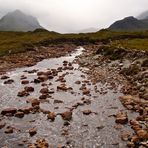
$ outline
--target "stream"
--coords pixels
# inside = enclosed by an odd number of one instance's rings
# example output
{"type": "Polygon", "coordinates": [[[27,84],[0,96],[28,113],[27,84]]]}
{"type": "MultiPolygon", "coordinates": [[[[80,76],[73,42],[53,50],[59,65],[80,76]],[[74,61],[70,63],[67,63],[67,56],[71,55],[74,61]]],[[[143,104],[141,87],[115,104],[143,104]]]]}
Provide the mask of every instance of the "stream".
{"type": "Polygon", "coordinates": [[[84,49],[81,47],[71,54],[67,55],[63,57],[57,58],[46,59],[38,63],[34,66],[30,67],[19,68],[5,74],[15,81],[11,84],[4,84],[4,80],[0,80],[0,111],[6,108],[11,107],[20,108],[31,105],[25,101],[29,98],[35,98],[39,99],[40,93],[41,88],[48,87],[48,89],[53,91],[47,99],[41,100],[40,107],[42,109],[48,110],[57,114],[64,112],[71,108],[76,104],[79,103],[79,106],[72,110],[72,118],[69,122],[69,124],[65,126],[65,122],[60,115],[57,115],[53,122],[47,119],[47,114],[43,114],[42,112],[28,114],[21,118],[5,116],[0,115],[0,119],[6,122],[6,125],[4,128],[0,129],[0,147],[8,146],[6,147],[11,148],[27,147],[27,144],[35,142],[39,138],[45,138],[48,142],[50,148],[56,148],[59,146],[64,146],[68,148],[126,148],[126,143],[121,140],[120,136],[122,131],[126,130],[131,131],[129,124],[123,126],[125,128],[117,129],[115,128],[116,124],[114,115],[118,112],[122,110],[128,112],[129,120],[133,115],[123,107],[118,97],[121,96],[120,87],[115,91],[108,88],[106,84],[99,83],[93,84],[88,78],[87,74],[85,73],[86,69],[80,67],[75,60],[79,55],[83,53],[84,49]],[[36,84],[32,82],[36,79],[38,71],[46,71],[53,69],[59,69],[58,74],[53,77],[55,78],[36,84]],[[17,95],[19,91],[23,90],[25,86],[30,86],[34,88],[34,92],[31,92],[29,96],[22,97],[18,97],[17,95]],[[64,75],[65,85],[73,89],[68,89],[67,91],[57,90],[57,86],[59,86],[62,82],[57,80],[61,76],[64,75]],[[14,127],[14,132],[10,134],[6,134],[5,131],[6,126],[12,126],[14,127]],[[38,133],[31,137],[27,131],[31,128],[36,128],[38,133]],[[67,62],[72,64],[73,69],[64,69],[63,61],[67,61],[67,62]],[[91,92],[87,94],[83,94],[83,92],[80,88],[83,84],[91,92]],[[25,77],[29,80],[29,84],[23,85],[21,83],[21,77],[25,77]],[[92,113],[87,115],[82,113],[85,110],[91,110],[92,113]],[[25,141],[26,144],[22,145],[18,145],[21,141],[25,141]],[[75,84],[76,80],[80,82],[80,84],[75,84]],[[60,100],[60,103],[55,101],[56,100],[60,100]],[[104,93],[99,93],[103,90],[104,93]],[[35,72],[29,72],[33,70],[35,72]],[[61,69],[58,67],[62,67],[61,69]]]}

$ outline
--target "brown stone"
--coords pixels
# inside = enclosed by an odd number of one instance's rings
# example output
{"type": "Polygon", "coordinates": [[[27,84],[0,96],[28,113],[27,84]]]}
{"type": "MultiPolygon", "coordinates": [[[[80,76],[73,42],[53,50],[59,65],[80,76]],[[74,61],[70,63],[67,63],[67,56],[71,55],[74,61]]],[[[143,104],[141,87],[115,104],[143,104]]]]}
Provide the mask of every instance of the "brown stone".
{"type": "Polygon", "coordinates": [[[49,146],[49,145],[45,139],[37,139],[35,143],[34,144],[30,144],[29,143],[28,148],[48,148],[49,146]]]}
{"type": "Polygon", "coordinates": [[[4,80],[10,78],[8,76],[4,75],[0,77],[2,78],[0,79],[4,80]]]}
{"type": "Polygon", "coordinates": [[[48,88],[42,88],[40,91],[40,93],[45,94],[49,93],[49,92],[48,88]]]}
{"type": "Polygon", "coordinates": [[[4,84],[11,84],[15,81],[11,79],[10,79],[6,81],[5,80],[4,84]]]}
{"type": "Polygon", "coordinates": [[[124,141],[128,141],[131,136],[131,133],[127,131],[126,132],[124,131],[121,135],[121,139],[124,141]]]}
{"type": "Polygon", "coordinates": [[[34,99],[34,101],[33,99],[31,103],[33,107],[36,106],[40,105],[40,101],[36,99],[34,99]]]}
{"type": "Polygon", "coordinates": [[[42,75],[37,78],[42,82],[47,81],[48,80],[48,76],[44,75],[42,75]]]}
{"type": "Polygon", "coordinates": [[[33,128],[29,130],[29,134],[31,137],[35,135],[36,133],[37,135],[37,130],[34,128],[33,128]]]}
{"type": "Polygon", "coordinates": [[[4,128],[6,124],[4,121],[0,121],[0,129],[4,128]]]}
{"type": "Polygon", "coordinates": [[[54,78],[51,74],[50,76],[49,74],[48,79],[53,79],[54,78]]]}
{"type": "Polygon", "coordinates": [[[54,100],[54,104],[59,103],[63,103],[63,101],[61,100],[54,100]]]}
{"type": "Polygon", "coordinates": [[[4,115],[10,114],[13,115],[17,112],[17,109],[15,108],[7,108],[3,110],[2,110],[1,114],[4,115]]]}
{"type": "Polygon", "coordinates": [[[38,98],[42,100],[43,99],[47,99],[48,98],[48,94],[43,94],[38,98]]]}
{"type": "Polygon", "coordinates": [[[5,133],[8,134],[13,133],[13,127],[9,126],[7,128],[6,126],[5,133]]]}
{"type": "Polygon", "coordinates": [[[38,76],[43,75],[46,73],[44,72],[41,71],[37,72],[37,74],[38,76]]]}
{"type": "Polygon", "coordinates": [[[72,118],[72,112],[70,111],[66,111],[62,113],[61,114],[62,118],[65,120],[71,120],[72,118]]]}
{"type": "Polygon", "coordinates": [[[51,120],[52,121],[54,121],[56,116],[57,115],[53,112],[50,112],[47,116],[47,118],[51,120]]]}
{"type": "Polygon", "coordinates": [[[81,82],[80,81],[76,81],[75,84],[81,84],[81,82]]]}
{"type": "Polygon", "coordinates": [[[19,92],[18,92],[17,96],[22,97],[28,96],[30,94],[24,90],[19,92]]]}
{"type": "Polygon", "coordinates": [[[117,113],[116,118],[116,123],[125,124],[129,121],[128,120],[127,113],[122,112],[118,112],[120,113],[117,113]]]}
{"type": "Polygon", "coordinates": [[[148,132],[145,130],[141,129],[141,130],[136,131],[137,134],[140,139],[148,139],[148,132]]]}
{"type": "Polygon", "coordinates": [[[23,89],[27,92],[33,92],[34,90],[34,88],[33,87],[29,87],[27,86],[23,89]]]}
{"type": "Polygon", "coordinates": [[[83,91],[83,95],[87,95],[90,94],[90,90],[84,89],[83,91]]]}
{"type": "Polygon", "coordinates": [[[29,81],[28,80],[24,80],[20,83],[24,85],[26,84],[29,84],[29,81]]]}
{"type": "Polygon", "coordinates": [[[25,113],[23,114],[28,114],[34,109],[31,107],[27,106],[25,107],[24,107],[18,110],[19,111],[25,113]]]}
{"type": "Polygon", "coordinates": [[[38,79],[34,79],[34,83],[37,84],[41,82],[42,81],[38,79]]]}
{"type": "Polygon", "coordinates": [[[88,109],[89,110],[84,110],[83,113],[84,115],[88,115],[92,113],[92,111],[88,109]]]}
{"type": "Polygon", "coordinates": [[[65,84],[60,84],[62,85],[57,86],[57,90],[60,90],[67,91],[68,89],[65,84]]]}
{"type": "Polygon", "coordinates": [[[24,117],[24,112],[22,112],[18,111],[15,115],[15,117],[22,118],[24,117]]]}

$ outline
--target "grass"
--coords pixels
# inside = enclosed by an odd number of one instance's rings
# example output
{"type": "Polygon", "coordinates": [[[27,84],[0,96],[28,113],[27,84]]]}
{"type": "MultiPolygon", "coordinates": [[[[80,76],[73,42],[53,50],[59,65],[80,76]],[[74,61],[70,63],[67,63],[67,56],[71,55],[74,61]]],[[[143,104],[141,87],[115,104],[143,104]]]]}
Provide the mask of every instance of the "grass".
{"type": "Polygon", "coordinates": [[[131,49],[142,50],[148,51],[148,38],[146,39],[141,39],[135,38],[137,39],[131,39],[117,40],[113,41],[110,45],[114,47],[122,47],[127,49],[131,49]]]}
{"type": "Polygon", "coordinates": [[[75,34],[59,34],[54,32],[50,32],[42,30],[37,30],[33,32],[0,32],[0,56],[6,55],[9,54],[24,52],[30,50],[32,50],[34,46],[43,45],[55,44],[67,42],[71,42],[78,45],[82,45],[87,43],[91,43],[100,42],[108,43],[112,40],[112,46],[122,46],[126,48],[134,48],[138,49],[147,50],[148,44],[148,31],[138,32],[117,32],[106,30],[102,30],[98,32],[94,33],[90,33],[84,34],[85,33],[75,34]]]}

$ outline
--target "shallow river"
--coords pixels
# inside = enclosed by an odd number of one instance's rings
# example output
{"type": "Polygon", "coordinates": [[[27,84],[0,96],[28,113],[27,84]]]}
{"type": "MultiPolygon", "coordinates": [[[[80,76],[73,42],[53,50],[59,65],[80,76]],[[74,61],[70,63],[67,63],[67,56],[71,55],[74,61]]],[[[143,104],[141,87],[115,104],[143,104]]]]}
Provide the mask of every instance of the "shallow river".
{"type": "Polygon", "coordinates": [[[120,139],[120,133],[126,129],[130,130],[127,124],[123,129],[118,130],[114,128],[115,124],[115,119],[112,115],[116,114],[119,110],[126,110],[121,104],[118,98],[122,95],[118,89],[116,93],[114,90],[108,89],[107,84],[93,84],[87,77],[86,73],[83,72],[87,69],[80,68],[78,64],[74,61],[78,55],[82,54],[84,48],[78,48],[75,52],[69,55],[63,57],[43,60],[32,67],[22,68],[17,69],[6,74],[15,82],[11,84],[4,84],[4,80],[0,80],[0,111],[6,108],[11,107],[19,108],[30,105],[26,103],[26,98],[39,98],[40,94],[40,89],[43,88],[42,83],[37,84],[31,83],[37,77],[37,73],[29,73],[27,72],[34,69],[41,71],[47,71],[47,69],[56,69],[59,67],[63,67],[63,61],[65,60],[69,62],[72,62],[73,70],[63,70],[56,75],[52,80],[48,80],[44,82],[48,87],[50,89],[54,91],[51,97],[41,102],[40,107],[43,109],[49,110],[56,113],[61,113],[67,110],[77,103],[82,102],[83,98],[90,100],[91,103],[86,103],[80,106],[73,110],[72,120],[68,122],[71,124],[64,127],[64,121],[59,114],[57,115],[54,122],[47,120],[47,115],[42,113],[29,114],[20,119],[16,117],[1,117],[1,119],[7,123],[7,126],[12,126],[16,128],[12,134],[4,134],[5,128],[0,129],[0,147],[7,146],[8,148],[27,147],[27,144],[19,147],[18,143],[23,140],[30,142],[34,142],[38,138],[45,138],[48,142],[51,148],[55,148],[61,145],[62,146],[74,148],[122,148],[126,147],[124,142],[120,139]],[[66,85],[74,90],[62,91],[57,91],[57,87],[62,82],[56,81],[61,74],[65,74],[66,85]],[[18,97],[16,94],[26,86],[33,86],[36,90],[26,97],[18,97]],[[90,90],[90,95],[83,95],[80,89],[81,85],[86,83],[86,87],[90,90]],[[21,85],[21,78],[22,74],[26,76],[30,83],[26,85],[21,85]],[[34,127],[37,129],[37,134],[32,137],[29,137],[28,130],[34,127]],[[87,109],[92,110],[90,111],[94,112],[88,115],[84,115],[82,111],[87,109]],[[55,103],[54,100],[60,100],[64,103],[55,103]],[[75,84],[77,80],[81,81],[81,84],[75,84]],[[68,131],[66,135],[62,134],[64,130],[68,131]],[[101,89],[107,93],[100,94],[101,89]]]}

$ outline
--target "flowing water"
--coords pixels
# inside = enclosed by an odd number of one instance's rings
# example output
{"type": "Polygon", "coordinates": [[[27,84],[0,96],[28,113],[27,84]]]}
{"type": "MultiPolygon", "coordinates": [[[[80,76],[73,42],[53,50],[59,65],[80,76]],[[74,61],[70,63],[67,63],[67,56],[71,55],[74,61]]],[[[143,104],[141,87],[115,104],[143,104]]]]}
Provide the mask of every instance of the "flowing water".
{"type": "Polygon", "coordinates": [[[10,107],[20,108],[29,105],[25,102],[27,98],[39,98],[40,93],[40,89],[43,88],[42,83],[37,84],[31,83],[37,77],[36,73],[29,73],[27,72],[34,69],[41,71],[47,71],[47,69],[56,69],[59,67],[63,67],[63,61],[65,60],[73,63],[74,70],[63,70],[56,76],[51,80],[46,81],[48,88],[54,90],[54,92],[51,97],[42,102],[39,106],[43,109],[49,110],[56,113],[61,113],[67,110],[80,101],[81,104],[83,97],[91,101],[91,103],[85,104],[82,105],[73,110],[72,120],[70,121],[68,126],[64,126],[64,121],[59,114],[57,115],[54,122],[47,120],[47,115],[42,113],[29,114],[20,119],[15,117],[1,117],[7,124],[7,126],[12,126],[16,128],[12,134],[5,134],[4,132],[5,128],[0,130],[0,147],[7,146],[8,148],[27,147],[27,144],[19,147],[18,143],[23,140],[30,142],[34,142],[38,138],[45,138],[48,142],[50,147],[56,148],[59,145],[67,147],[76,148],[122,148],[126,147],[124,142],[120,140],[120,132],[126,129],[130,130],[128,124],[122,129],[118,130],[114,128],[115,124],[115,119],[112,115],[116,114],[119,110],[126,110],[122,105],[118,99],[121,94],[119,90],[115,93],[114,90],[108,89],[107,84],[94,84],[87,78],[87,74],[83,72],[86,70],[79,67],[79,65],[74,61],[78,55],[82,54],[84,48],[80,48],[70,55],[58,58],[47,59],[37,63],[34,67],[20,68],[6,74],[15,82],[11,84],[4,84],[4,80],[0,80],[0,111],[5,108],[10,107]],[[20,79],[22,75],[25,75],[30,82],[30,83],[26,86],[33,86],[36,90],[27,97],[18,97],[17,93],[24,88],[24,84],[23,86],[20,79]],[[66,85],[73,88],[73,90],[63,91],[57,91],[57,86],[62,82],[56,81],[58,77],[63,74],[65,74],[66,85]],[[81,89],[80,91],[81,84],[74,84],[78,80],[85,84],[90,91],[90,95],[83,95],[81,89]],[[29,137],[28,130],[34,127],[37,129],[37,134],[32,137],[29,137]],[[82,111],[87,109],[90,109],[93,113],[88,115],[84,115],[82,111]],[[95,91],[96,87],[99,90],[103,89],[106,93],[101,94],[99,91],[95,91]],[[54,100],[60,100],[64,103],[54,103],[54,100]],[[68,131],[64,136],[63,131],[68,131]]]}

